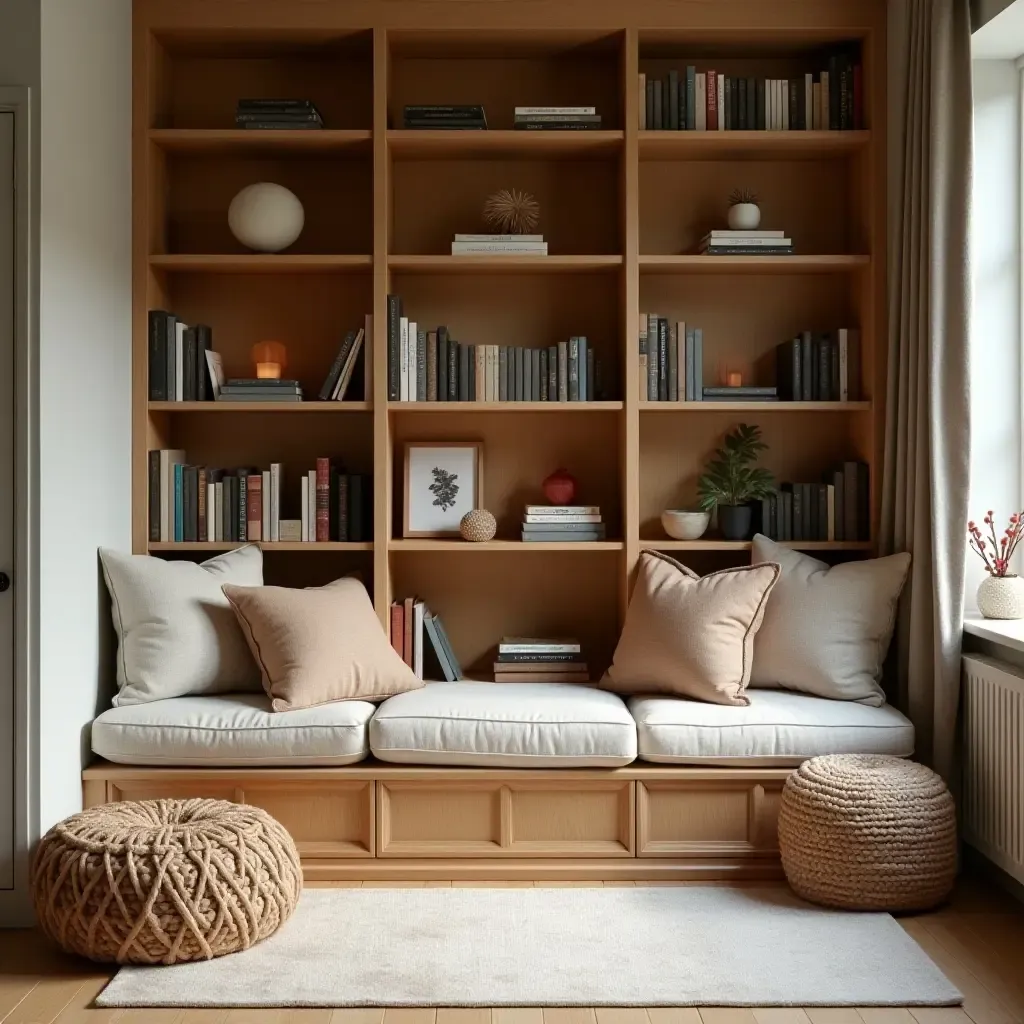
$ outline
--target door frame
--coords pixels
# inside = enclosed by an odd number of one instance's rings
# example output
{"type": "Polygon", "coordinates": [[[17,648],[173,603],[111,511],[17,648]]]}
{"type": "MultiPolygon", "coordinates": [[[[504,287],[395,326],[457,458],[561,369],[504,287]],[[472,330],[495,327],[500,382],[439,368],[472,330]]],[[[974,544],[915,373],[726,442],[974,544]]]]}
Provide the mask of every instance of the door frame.
{"type": "Polygon", "coordinates": [[[14,726],[14,807],[15,889],[0,891],[0,926],[24,925],[32,922],[28,877],[29,849],[38,835],[39,778],[38,753],[38,536],[38,320],[34,298],[36,291],[36,237],[32,229],[36,199],[32,176],[34,165],[31,90],[27,87],[0,87],[0,112],[14,114],[15,178],[15,284],[14,373],[15,395],[15,487],[20,498],[15,507],[15,563],[13,567],[15,603],[14,726]]]}

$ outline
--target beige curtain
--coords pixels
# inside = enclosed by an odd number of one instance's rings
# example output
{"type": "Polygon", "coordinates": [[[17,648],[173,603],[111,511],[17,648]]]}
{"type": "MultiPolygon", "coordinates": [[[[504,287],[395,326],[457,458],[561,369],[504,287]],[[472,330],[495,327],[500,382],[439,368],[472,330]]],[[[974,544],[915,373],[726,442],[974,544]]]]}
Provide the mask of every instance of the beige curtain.
{"type": "Polygon", "coordinates": [[[968,331],[970,282],[967,258],[972,129],[969,0],[890,0],[888,32],[889,349],[885,448],[880,540],[883,553],[905,550],[913,553],[911,576],[901,607],[897,636],[898,691],[894,696],[916,725],[918,757],[949,779],[953,770],[960,680],[960,644],[966,550],[965,537],[969,476],[968,331]]]}

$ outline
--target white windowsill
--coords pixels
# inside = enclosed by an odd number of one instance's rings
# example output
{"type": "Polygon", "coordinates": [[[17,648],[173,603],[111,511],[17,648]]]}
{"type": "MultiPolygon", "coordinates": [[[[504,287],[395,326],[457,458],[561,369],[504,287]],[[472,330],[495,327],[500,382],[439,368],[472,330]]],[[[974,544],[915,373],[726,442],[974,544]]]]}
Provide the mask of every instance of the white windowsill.
{"type": "Polygon", "coordinates": [[[964,632],[991,642],[1012,648],[1017,651],[1024,653],[1024,620],[1010,620],[988,619],[980,617],[971,617],[964,620],[963,628],[964,632]]]}

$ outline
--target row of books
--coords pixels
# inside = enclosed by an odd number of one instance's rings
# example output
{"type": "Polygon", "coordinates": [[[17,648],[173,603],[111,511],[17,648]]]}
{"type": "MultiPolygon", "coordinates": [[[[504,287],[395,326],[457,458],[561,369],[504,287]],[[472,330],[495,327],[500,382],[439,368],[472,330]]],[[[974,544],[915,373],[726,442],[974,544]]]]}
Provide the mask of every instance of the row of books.
{"type": "Polygon", "coordinates": [[[192,327],[170,312],[158,309],[148,312],[148,388],[150,401],[204,401],[213,399],[217,380],[215,367],[220,368],[213,349],[212,329],[208,325],[200,324],[192,327]]]}
{"type": "Polygon", "coordinates": [[[820,333],[802,332],[799,336],[781,344],[776,348],[777,386],[782,400],[795,401],[818,401],[845,402],[858,400],[861,393],[861,360],[859,330],[840,327],[837,331],[820,333]]]}
{"type": "Polygon", "coordinates": [[[824,475],[822,483],[783,483],[776,495],[760,500],[759,528],[761,533],[777,541],[870,541],[870,517],[869,467],[864,462],[848,461],[824,475]]]}
{"type": "Polygon", "coordinates": [[[188,464],[184,450],[150,450],[149,455],[149,537],[151,542],[198,542],[291,541],[296,542],[369,541],[372,533],[372,489],[370,476],[346,473],[326,459],[318,459],[315,469],[301,475],[299,494],[300,518],[282,519],[281,511],[284,488],[282,463],[272,463],[266,471],[248,467],[224,469],[188,464]]]}
{"type": "Polygon", "coordinates": [[[599,506],[577,506],[527,505],[524,512],[521,538],[523,542],[538,543],[553,543],[601,541],[606,538],[606,530],[599,506]]]}
{"type": "Polygon", "coordinates": [[[693,64],[682,70],[671,70],[662,79],[640,74],[639,129],[644,130],[748,131],[839,130],[861,129],[864,125],[861,65],[845,52],[837,52],[828,58],[828,69],[788,79],[768,79],[751,76],[735,77],[709,69],[699,72],[693,64]]]}
{"type": "Polygon", "coordinates": [[[462,670],[440,618],[431,612],[424,602],[415,596],[391,603],[390,609],[390,640],[393,648],[420,679],[443,677],[448,682],[463,679],[462,670]]]}
{"type": "Polygon", "coordinates": [[[278,99],[264,98],[239,100],[236,107],[235,121],[237,127],[248,130],[278,129],[295,130],[319,130],[324,128],[322,116],[313,101],[306,99],[278,99]]]}
{"type": "Polygon", "coordinates": [[[514,113],[514,130],[596,130],[602,127],[602,118],[593,106],[551,106],[549,107],[516,107],[514,113]]]}
{"type": "Polygon", "coordinates": [[[447,105],[429,104],[427,105],[407,105],[403,107],[403,128],[410,129],[486,130],[487,126],[486,114],[482,105],[447,105]]]}
{"type": "Polygon", "coordinates": [[[358,364],[359,356],[364,346],[372,346],[372,315],[368,314],[365,319],[365,327],[347,331],[342,341],[338,351],[318,394],[319,401],[343,401],[346,395],[358,364]]]}
{"type": "Polygon", "coordinates": [[[495,682],[546,682],[585,683],[589,681],[589,670],[582,654],[581,644],[575,638],[553,638],[503,637],[498,645],[496,659],[493,665],[495,682]]]}
{"type": "Polygon", "coordinates": [[[722,229],[711,231],[702,238],[698,251],[703,255],[750,255],[761,256],[792,255],[794,251],[792,239],[786,236],[785,232],[780,230],[738,230],[722,229]]]}
{"type": "Polygon", "coordinates": [[[215,400],[219,402],[301,402],[305,396],[299,380],[274,378],[233,378],[214,386],[215,400]]]}
{"type": "MultiPolygon", "coordinates": [[[[602,119],[593,106],[515,106],[513,126],[515,130],[592,130],[601,128],[602,119]]],[[[488,126],[485,108],[480,105],[407,105],[403,107],[403,128],[410,129],[486,130],[488,126]]]]}
{"type": "Polygon", "coordinates": [[[468,234],[456,233],[451,248],[452,255],[478,254],[503,254],[548,256],[548,245],[542,234],[468,234]]]}
{"type": "Polygon", "coordinates": [[[700,401],[704,399],[703,378],[703,330],[683,322],[672,323],[667,318],[654,313],[641,313],[639,319],[640,401],[658,402],[700,401]]]}
{"type": "Polygon", "coordinates": [[[597,379],[601,366],[587,339],[580,336],[544,348],[492,345],[471,345],[453,340],[444,325],[428,331],[403,315],[399,296],[388,296],[388,400],[401,402],[426,401],[498,402],[511,401],[593,401],[600,392],[597,379]]]}

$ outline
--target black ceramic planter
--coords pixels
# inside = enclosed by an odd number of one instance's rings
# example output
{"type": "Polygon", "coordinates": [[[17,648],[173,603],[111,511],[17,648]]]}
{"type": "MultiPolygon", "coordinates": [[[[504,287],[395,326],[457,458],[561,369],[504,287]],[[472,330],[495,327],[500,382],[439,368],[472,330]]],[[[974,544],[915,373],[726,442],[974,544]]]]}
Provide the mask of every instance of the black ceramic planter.
{"type": "Polygon", "coordinates": [[[752,522],[752,508],[748,505],[735,506],[725,505],[718,505],[718,523],[724,537],[729,540],[745,540],[749,538],[752,522]]]}

